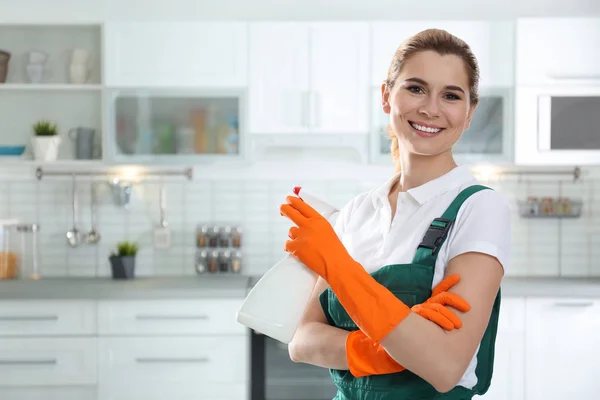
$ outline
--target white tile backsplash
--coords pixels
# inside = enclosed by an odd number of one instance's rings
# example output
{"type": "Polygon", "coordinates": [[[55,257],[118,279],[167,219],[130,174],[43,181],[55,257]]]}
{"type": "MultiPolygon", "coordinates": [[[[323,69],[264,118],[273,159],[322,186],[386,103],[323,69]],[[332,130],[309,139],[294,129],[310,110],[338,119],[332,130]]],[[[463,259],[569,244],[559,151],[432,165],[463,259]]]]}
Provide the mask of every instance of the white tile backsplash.
{"type": "MultiPolygon", "coordinates": [[[[259,178],[234,180],[201,179],[191,182],[169,182],[165,184],[167,205],[166,215],[171,233],[171,246],[168,250],[154,249],[153,244],[153,229],[159,222],[158,183],[141,183],[135,186],[132,204],[128,209],[113,205],[110,191],[101,183],[97,191],[97,227],[103,239],[95,246],[84,244],[77,248],[68,248],[64,234],[72,227],[71,198],[71,184],[70,180],[14,181],[0,181],[0,218],[18,218],[22,222],[37,222],[40,226],[40,267],[43,276],[71,276],[82,277],[111,275],[107,256],[118,242],[125,239],[137,241],[140,245],[137,261],[137,274],[164,276],[194,274],[195,234],[197,224],[208,222],[240,224],[243,228],[244,274],[262,274],[285,255],[283,246],[290,223],[279,214],[279,206],[295,185],[301,185],[340,207],[357,194],[381,184],[379,177],[369,180],[268,180],[259,178]]],[[[600,184],[593,179],[574,183],[553,181],[533,182],[508,180],[487,183],[507,195],[513,205],[512,258],[507,274],[511,276],[600,276],[600,204],[594,200],[600,198],[600,184]],[[529,196],[572,196],[584,199],[584,216],[579,219],[523,219],[519,217],[517,202],[529,196]]],[[[83,179],[78,181],[79,209],[77,215],[78,228],[86,233],[91,228],[89,182],[83,179]]]]}

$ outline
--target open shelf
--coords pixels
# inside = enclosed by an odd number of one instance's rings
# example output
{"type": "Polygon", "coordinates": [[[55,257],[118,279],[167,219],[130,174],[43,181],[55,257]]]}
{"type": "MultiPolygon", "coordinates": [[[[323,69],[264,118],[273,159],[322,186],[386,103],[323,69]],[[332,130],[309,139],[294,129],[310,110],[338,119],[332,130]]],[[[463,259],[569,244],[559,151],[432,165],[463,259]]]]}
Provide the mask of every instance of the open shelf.
{"type": "Polygon", "coordinates": [[[99,91],[103,89],[102,85],[98,84],[42,84],[20,83],[6,83],[4,84],[0,84],[0,91],[99,91]]]}
{"type": "Polygon", "coordinates": [[[63,165],[76,168],[90,164],[101,163],[103,158],[103,125],[102,42],[102,28],[100,24],[46,25],[34,25],[0,24],[0,50],[10,53],[5,80],[0,83],[0,146],[25,146],[25,150],[21,156],[0,156],[0,168],[41,165],[63,165]],[[42,162],[34,160],[32,143],[33,125],[40,121],[47,121],[57,125],[60,143],[56,161],[42,162]],[[93,159],[76,160],[75,128],[90,128],[94,130],[93,159]],[[71,70],[71,65],[82,66],[86,72],[82,79],[76,79],[76,69],[71,70]],[[45,70],[40,79],[35,79],[31,65],[45,70]]]}
{"type": "Polygon", "coordinates": [[[21,84],[32,83],[28,68],[31,63],[30,52],[40,52],[45,54],[47,58],[44,64],[44,72],[42,80],[37,84],[71,84],[70,66],[72,62],[72,54],[75,49],[83,49],[88,55],[86,64],[87,68],[87,80],[83,83],[100,84],[102,79],[101,25],[0,25],[0,50],[5,51],[11,54],[5,83],[21,84]]]}

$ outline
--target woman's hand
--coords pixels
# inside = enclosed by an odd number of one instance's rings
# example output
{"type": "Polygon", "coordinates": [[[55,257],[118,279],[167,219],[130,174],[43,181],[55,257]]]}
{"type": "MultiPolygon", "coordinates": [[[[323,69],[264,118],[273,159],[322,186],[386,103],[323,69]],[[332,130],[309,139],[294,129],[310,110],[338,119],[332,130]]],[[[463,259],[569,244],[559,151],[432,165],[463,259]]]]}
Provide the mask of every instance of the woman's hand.
{"type": "MultiPolygon", "coordinates": [[[[405,368],[394,360],[381,345],[368,337],[360,330],[355,330],[348,335],[346,343],[346,352],[349,369],[353,376],[358,377],[373,375],[395,373],[405,370],[405,368]]],[[[448,331],[462,327],[462,321],[447,307],[449,306],[463,312],[470,311],[470,305],[458,295],[446,291],[461,281],[459,275],[455,274],[447,277],[434,288],[432,295],[425,303],[413,306],[412,311],[420,316],[433,322],[448,331]]]]}
{"type": "Polygon", "coordinates": [[[375,341],[379,341],[393,329],[411,313],[410,308],[371,276],[362,265],[351,257],[338,237],[330,223],[315,210],[299,198],[287,196],[287,203],[280,206],[280,213],[294,222],[297,226],[290,229],[289,234],[291,240],[286,242],[285,250],[293,255],[306,266],[325,279],[352,320],[366,335],[375,341]]]}
{"type": "Polygon", "coordinates": [[[287,196],[286,203],[280,206],[281,215],[288,217],[296,226],[290,227],[288,235],[290,239],[285,244],[285,251],[293,255],[300,261],[327,281],[336,268],[341,265],[338,261],[350,258],[347,252],[330,223],[314,209],[300,198],[292,196],[287,196]]]}

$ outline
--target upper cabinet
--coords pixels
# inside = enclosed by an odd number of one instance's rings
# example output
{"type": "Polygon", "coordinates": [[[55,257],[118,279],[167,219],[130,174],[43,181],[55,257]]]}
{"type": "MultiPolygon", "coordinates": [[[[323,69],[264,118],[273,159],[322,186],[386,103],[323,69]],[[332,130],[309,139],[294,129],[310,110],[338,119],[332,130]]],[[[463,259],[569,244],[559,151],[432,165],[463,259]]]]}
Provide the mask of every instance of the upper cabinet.
{"type": "Polygon", "coordinates": [[[247,24],[238,22],[138,22],[120,21],[105,23],[105,50],[106,54],[105,71],[106,85],[124,87],[183,87],[222,88],[243,87],[247,85],[247,24]]]}
{"type": "Polygon", "coordinates": [[[341,134],[367,134],[369,129],[369,23],[328,22],[310,23],[282,22],[252,23],[250,27],[249,90],[249,131],[256,134],[300,134],[304,133],[341,134]]]}
{"type": "Polygon", "coordinates": [[[516,53],[517,69],[516,74],[517,85],[576,84],[586,84],[591,81],[600,82],[600,18],[544,18],[542,19],[522,19],[517,22],[517,42],[516,53]]]}
{"type": "Polygon", "coordinates": [[[372,52],[371,85],[379,87],[387,76],[387,72],[396,50],[402,42],[411,36],[426,29],[433,28],[443,29],[465,41],[470,46],[478,61],[480,69],[480,87],[503,87],[512,86],[514,81],[514,26],[512,22],[493,21],[395,21],[393,22],[377,22],[372,24],[372,52]]]}

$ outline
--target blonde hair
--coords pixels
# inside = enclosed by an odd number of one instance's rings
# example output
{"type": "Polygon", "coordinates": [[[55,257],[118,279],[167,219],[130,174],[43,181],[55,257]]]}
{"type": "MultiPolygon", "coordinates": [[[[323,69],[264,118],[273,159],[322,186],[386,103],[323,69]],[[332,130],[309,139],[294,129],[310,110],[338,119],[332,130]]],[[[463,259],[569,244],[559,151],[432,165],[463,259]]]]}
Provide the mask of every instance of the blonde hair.
{"type": "MultiPolygon", "coordinates": [[[[386,91],[391,90],[405,63],[411,57],[419,52],[428,51],[434,51],[441,55],[454,55],[460,57],[464,62],[468,76],[470,103],[476,105],[479,99],[478,93],[479,77],[479,69],[477,60],[468,44],[459,38],[442,29],[427,29],[412,36],[403,42],[398,48],[395,53],[388,71],[387,79],[384,82],[386,86],[386,91]]],[[[396,171],[400,171],[399,147],[398,138],[388,124],[387,130],[388,136],[391,140],[390,150],[396,166],[396,171]]]]}

